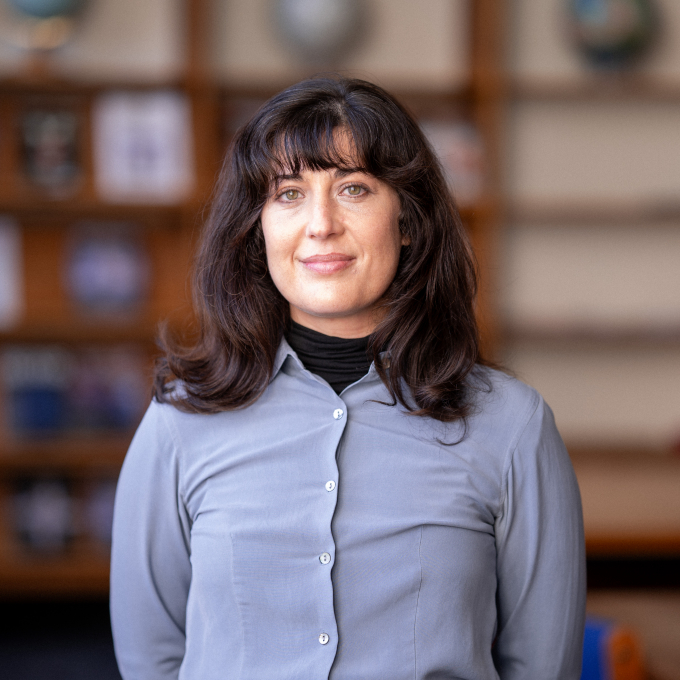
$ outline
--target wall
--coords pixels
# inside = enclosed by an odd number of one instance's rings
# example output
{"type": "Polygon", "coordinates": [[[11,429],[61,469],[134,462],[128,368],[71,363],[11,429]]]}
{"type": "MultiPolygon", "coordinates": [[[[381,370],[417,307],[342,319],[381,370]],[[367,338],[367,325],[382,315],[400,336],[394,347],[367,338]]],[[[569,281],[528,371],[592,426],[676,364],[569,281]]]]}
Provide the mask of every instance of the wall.
{"type": "MultiPolygon", "coordinates": [[[[405,0],[366,0],[361,36],[350,56],[329,66],[334,70],[353,71],[390,87],[402,89],[443,90],[458,86],[466,80],[468,43],[468,0],[426,0],[416,3],[405,0]]],[[[170,79],[180,75],[185,54],[183,2],[179,0],[120,0],[113,2],[90,0],[74,38],[66,45],[55,52],[51,61],[55,71],[69,77],[121,80],[170,79]]],[[[308,75],[311,71],[285,44],[274,25],[274,0],[212,0],[209,6],[207,53],[215,76],[227,84],[252,87],[276,87],[308,75]]],[[[28,64],[25,55],[6,42],[15,19],[3,2],[0,7],[0,55],[0,76],[15,73],[28,64]]]]}
{"type": "MultiPolygon", "coordinates": [[[[403,89],[447,89],[463,82],[466,78],[468,42],[468,0],[423,0],[417,3],[406,0],[368,0],[362,22],[364,34],[351,54],[330,67],[358,73],[385,86],[403,89]]],[[[309,74],[310,69],[287,48],[273,21],[273,0],[231,0],[227,2],[215,2],[211,55],[213,68],[219,79],[234,84],[252,86],[269,86],[292,81],[309,74]]]]}
{"type": "Polygon", "coordinates": [[[583,446],[623,446],[662,451],[680,440],[680,136],[680,2],[659,0],[663,30],[657,47],[627,78],[597,74],[587,68],[569,41],[563,0],[513,0],[513,20],[509,61],[516,95],[509,109],[505,176],[512,216],[503,245],[502,314],[515,339],[507,347],[506,359],[522,378],[539,388],[552,406],[566,441],[583,446]]]}

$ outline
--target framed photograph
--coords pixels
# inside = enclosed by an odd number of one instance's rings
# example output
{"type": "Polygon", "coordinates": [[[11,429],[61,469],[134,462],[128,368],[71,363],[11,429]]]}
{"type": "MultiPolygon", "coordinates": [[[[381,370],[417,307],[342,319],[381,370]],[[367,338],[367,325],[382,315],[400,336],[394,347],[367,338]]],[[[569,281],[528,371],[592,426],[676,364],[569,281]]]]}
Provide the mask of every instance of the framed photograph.
{"type": "Polygon", "coordinates": [[[180,202],[189,196],[194,187],[194,168],[191,111],[190,102],[184,93],[169,90],[144,92],[109,92],[99,96],[93,105],[93,133],[96,192],[104,199],[113,202],[154,203],[171,204],[180,202]]]}
{"type": "Polygon", "coordinates": [[[479,132],[473,124],[464,120],[445,121],[439,120],[421,120],[421,126],[437,154],[442,165],[450,188],[456,201],[460,207],[470,207],[483,196],[485,182],[485,157],[482,138],[479,132]]]}
{"type": "Polygon", "coordinates": [[[82,173],[80,161],[80,122],[78,113],[74,110],[64,109],[33,108],[23,111],[20,118],[21,163],[24,176],[32,186],[57,194],[69,193],[76,188],[82,173]]]}
{"type": "Polygon", "coordinates": [[[73,356],[63,347],[52,345],[16,345],[4,348],[0,356],[0,379],[7,415],[8,431],[17,436],[47,439],[64,430],[68,420],[68,391],[73,371],[73,356]]]}

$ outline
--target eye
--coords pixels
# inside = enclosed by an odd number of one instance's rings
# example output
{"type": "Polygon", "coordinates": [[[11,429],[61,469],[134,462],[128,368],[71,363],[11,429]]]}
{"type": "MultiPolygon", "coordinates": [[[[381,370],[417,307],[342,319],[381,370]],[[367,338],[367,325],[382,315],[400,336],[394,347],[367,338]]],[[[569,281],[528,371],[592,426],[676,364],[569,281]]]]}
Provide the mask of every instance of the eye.
{"type": "Polygon", "coordinates": [[[284,197],[288,200],[293,201],[299,198],[300,194],[299,190],[293,189],[287,189],[283,194],[284,197]]]}
{"type": "Polygon", "coordinates": [[[361,195],[365,188],[360,185],[350,185],[345,188],[345,189],[348,195],[353,196],[357,196],[361,195]]]}

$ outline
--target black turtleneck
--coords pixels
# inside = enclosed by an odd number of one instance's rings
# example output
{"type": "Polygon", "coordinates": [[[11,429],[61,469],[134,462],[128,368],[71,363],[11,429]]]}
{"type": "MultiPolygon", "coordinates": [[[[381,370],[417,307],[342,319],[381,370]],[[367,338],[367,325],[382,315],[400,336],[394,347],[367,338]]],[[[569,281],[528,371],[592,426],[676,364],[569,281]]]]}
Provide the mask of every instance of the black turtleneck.
{"type": "Polygon", "coordinates": [[[338,395],[346,387],[361,378],[368,372],[371,362],[367,354],[369,336],[363,338],[349,339],[328,336],[291,321],[291,325],[286,335],[286,339],[304,365],[306,369],[327,381],[338,395]]]}

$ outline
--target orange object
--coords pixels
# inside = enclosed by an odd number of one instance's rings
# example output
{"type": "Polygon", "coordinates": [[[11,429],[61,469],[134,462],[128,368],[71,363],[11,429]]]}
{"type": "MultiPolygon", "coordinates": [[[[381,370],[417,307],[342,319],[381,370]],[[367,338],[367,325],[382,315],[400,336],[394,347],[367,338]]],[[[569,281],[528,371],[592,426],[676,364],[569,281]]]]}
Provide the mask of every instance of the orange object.
{"type": "Polygon", "coordinates": [[[611,680],[645,680],[646,676],[644,668],[641,645],[638,636],[632,630],[616,626],[611,631],[606,646],[611,680]]]}

